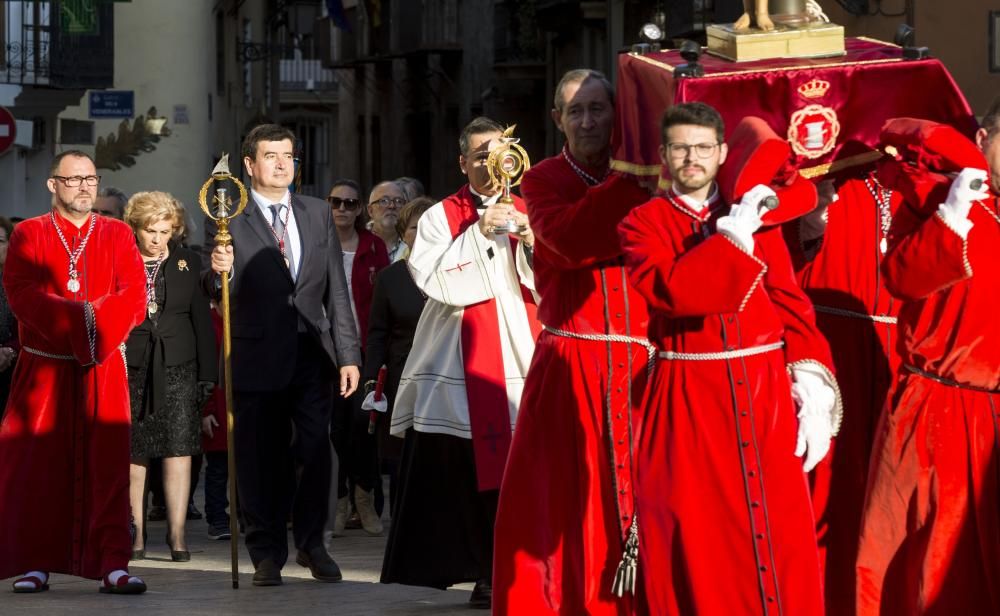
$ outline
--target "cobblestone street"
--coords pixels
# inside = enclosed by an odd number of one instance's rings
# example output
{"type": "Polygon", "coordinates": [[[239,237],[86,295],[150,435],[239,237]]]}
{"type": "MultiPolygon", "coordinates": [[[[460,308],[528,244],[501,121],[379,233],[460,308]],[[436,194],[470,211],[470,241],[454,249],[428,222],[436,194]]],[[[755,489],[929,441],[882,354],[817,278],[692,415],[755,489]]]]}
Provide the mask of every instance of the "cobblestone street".
{"type": "MultiPolygon", "coordinates": [[[[346,536],[333,540],[332,554],[344,573],[343,582],[331,584],[314,581],[307,570],[294,563],[294,546],[283,572],[284,585],[276,587],[254,587],[251,582],[253,567],[242,545],[240,551],[240,589],[231,588],[229,541],[210,541],[206,535],[206,523],[202,521],[188,521],[188,539],[191,562],[174,564],[164,543],[165,522],[149,522],[147,558],[134,563],[130,570],[144,578],[150,588],[145,594],[137,596],[115,596],[97,593],[98,582],[60,575],[52,576],[49,591],[36,595],[11,593],[8,580],[0,590],[0,615],[38,614],[47,616],[69,614],[76,616],[121,613],[155,616],[284,614],[321,615],[476,615],[489,614],[484,610],[470,610],[466,604],[473,584],[460,585],[447,591],[378,583],[386,537],[369,537],[360,530],[347,530],[346,536]]],[[[202,504],[199,491],[198,506],[202,504]]]]}

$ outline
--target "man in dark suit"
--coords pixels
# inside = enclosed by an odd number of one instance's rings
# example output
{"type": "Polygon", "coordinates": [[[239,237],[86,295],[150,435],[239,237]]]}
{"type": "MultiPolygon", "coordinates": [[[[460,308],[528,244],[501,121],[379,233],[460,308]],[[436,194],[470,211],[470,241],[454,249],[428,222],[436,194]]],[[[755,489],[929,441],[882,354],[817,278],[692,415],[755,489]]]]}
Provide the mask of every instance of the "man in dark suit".
{"type": "MultiPolygon", "coordinates": [[[[294,176],[294,134],[274,124],[255,127],[244,140],[241,154],[251,185],[251,198],[244,212],[230,221],[232,247],[214,249],[203,282],[213,296],[219,297],[222,272],[230,272],[236,470],[241,504],[246,523],[246,545],[255,566],[254,586],[281,585],[280,571],[288,556],[286,523],[291,509],[297,563],[310,569],[316,580],[335,582],[342,578],[339,568],[323,547],[322,532],[327,515],[331,462],[328,431],[333,391],[333,368],[339,370],[339,395],[347,397],[357,389],[361,357],[342,262],[341,249],[328,205],[319,199],[291,194],[287,188],[294,176]]],[[[214,246],[214,225],[209,224],[205,246],[214,246]]]]}

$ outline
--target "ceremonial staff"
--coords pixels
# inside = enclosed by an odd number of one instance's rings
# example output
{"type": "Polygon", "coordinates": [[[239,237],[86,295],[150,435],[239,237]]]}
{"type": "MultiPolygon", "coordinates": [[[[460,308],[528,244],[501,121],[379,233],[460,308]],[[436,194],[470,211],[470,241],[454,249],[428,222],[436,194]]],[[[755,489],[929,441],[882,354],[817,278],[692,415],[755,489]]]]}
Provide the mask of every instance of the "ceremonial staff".
{"type": "MultiPolygon", "coordinates": [[[[226,410],[227,459],[229,483],[231,563],[232,584],[234,589],[239,588],[238,565],[238,546],[239,534],[236,516],[237,504],[234,440],[234,424],[231,361],[231,342],[229,288],[229,272],[221,272],[221,302],[223,327],[222,338],[224,390],[226,410]]],[[[216,246],[225,247],[231,244],[232,238],[228,231],[229,221],[242,212],[247,204],[248,196],[245,186],[239,179],[231,175],[228,164],[228,154],[224,154],[208,179],[203,185],[199,193],[199,204],[206,216],[217,223],[216,246]],[[233,208],[232,199],[227,196],[227,188],[217,185],[228,181],[233,183],[239,189],[239,200],[237,206],[233,208]],[[215,193],[211,208],[206,200],[209,187],[216,183],[215,193]]]]}

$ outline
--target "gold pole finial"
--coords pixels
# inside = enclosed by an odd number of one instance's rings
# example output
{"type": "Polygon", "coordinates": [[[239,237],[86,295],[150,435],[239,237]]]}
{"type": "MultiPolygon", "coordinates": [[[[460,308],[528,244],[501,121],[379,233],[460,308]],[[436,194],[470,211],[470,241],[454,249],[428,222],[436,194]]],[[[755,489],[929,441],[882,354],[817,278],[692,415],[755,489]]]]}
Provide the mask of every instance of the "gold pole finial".
{"type": "MultiPolygon", "coordinates": [[[[226,247],[232,244],[232,238],[228,230],[229,222],[245,209],[249,197],[244,184],[230,173],[228,162],[228,154],[224,153],[199,192],[198,198],[200,207],[207,217],[217,224],[215,239],[216,246],[226,247]],[[225,182],[232,182],[238,190],[239,198],[235,207],[226,187],[225,182]],[[208,192],[213,183],[216,187],[210,205],[208,199],[208,192]]],[[[229,273],[224,271],[221,275],[221,303],[223,327],[222,343],[223,351],[223,374],[226,410],[227,458],[229,477],[231,564],[232,588],[239,588],[238,565],[238,549],[239,531],[236,517],[237,505],[234,435],[233,429],[234,423],[231,358],[231,336],[229,282],[229,273]]]]}

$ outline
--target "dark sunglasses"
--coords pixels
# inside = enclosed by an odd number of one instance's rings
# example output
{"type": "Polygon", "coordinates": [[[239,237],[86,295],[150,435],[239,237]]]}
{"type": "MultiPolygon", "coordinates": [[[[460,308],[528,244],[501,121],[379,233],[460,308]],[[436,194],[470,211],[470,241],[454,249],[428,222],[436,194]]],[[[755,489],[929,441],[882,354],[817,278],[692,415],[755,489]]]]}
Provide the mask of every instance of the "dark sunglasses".
{"type": "Polygon", "coordinates": [[[348,199],[332,196],[328,196],[326,199],[334,209],[338,209],[342,206],[346,211],[352,211],[356,209],[360,206],[360,199],[348,199]]]}

